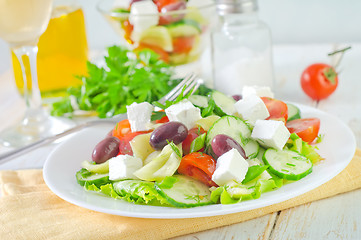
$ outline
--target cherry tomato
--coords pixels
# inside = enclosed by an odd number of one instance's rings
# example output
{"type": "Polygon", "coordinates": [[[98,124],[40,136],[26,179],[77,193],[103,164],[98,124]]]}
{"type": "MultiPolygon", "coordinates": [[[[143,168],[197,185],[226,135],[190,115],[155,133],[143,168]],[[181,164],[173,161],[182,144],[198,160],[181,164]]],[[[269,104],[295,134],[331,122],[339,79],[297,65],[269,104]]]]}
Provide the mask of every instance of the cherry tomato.
{"type": "Polygon", "coordinates": [[[305,119],[298,119],[290,121],[286,123],[286,126],[290,132],[291,133],[295,133],[304,141],[309,143],[313,141],[318,135],[319,130],[320,126],[320,120],[317,118],[309,118],[305,119]]]}
{"type": "Polygon", "coordinates": [[[119,147],[119,151],[118,155],[125,155],[127,154],[133,156],[133,153],[131,148],[130,141],[135,137],[142,134],[148,133],[151,131],[140,131],[138,132],[130,132],[122,137],[120,139],[119,147]]]}
{"type": "Polygon", "coordinates": [[[195,36],[191,36],[189,37],[179,37],[173,38],[173,52],[176,53],[188,53],[192,50],[195,40],[195,36]]]}
{"type": "Polygon", "coordinates": [[[134,50],[135,52],[138,51],[145,49],[149,49],[152,50],[157,53],[162,60],[167,63],[169,62],[169,55],[166,51],[159,47],[150,45],[148,44],[140,43],[138,47],[134,50]]]}
{"type": "Polygon", "coordinates": [[[212,176],[216,168],[216,161],[210,156],[206,154],[198,152],[194,152],[187,155],[182,158],[180,165],[178,169],[178,173],[189,176],[207,185],[208,186],[213,186],[217,187],[218,185],[211,180],[212,176]]]}
{"type": "Polygon", "coordinates": [[[287,104],[279,100],[268,97],[261,97],[261,98],[265,104],[268,110],[270,115],[267,119],[267,120],[271,119],[272,120],[277,120],[281,121],[286,122],[288,118],[288,109],[287,104]]]}
{"type": "Polygon", "coordinates": [[[131,132],[131,129],[130,124],[128,118],[117,123],[113,130],[112,131],[112,136],[117,137],[119,139],[120,139],[130,132],[131,132]]]}
{"type": "Polygon", "coordinates": [[[128,21],[130,20],[126,20],[121,23],[121,27],[123,28],[124,32],[124,38],[128,43],[132,44],[134,43],[131,38],[131,35],[133,31],[133,25],[128,21]]]}
{"type": "Polygon", "coordinates": [[[305,69],[301,76],[301,85],[304,92],[310,97],[314,100],[318,100],[325,99],[335,91],[338,85],[338,77],[336,72],[334,68],[327,64],[320,63],[316,63],[311,65],[305,69]]]}
{"type": "MultiPolygon", "coordinates": [[[[188,154],[190,150],[190,146],[193,140],[199,136],[206,132],[206,131],[201,128],[193,128],[188,131],[188,135],[184,141],[182,143],[183,154],[186,155],[188,154]]],[[[202,151],[202,150],[203,149],[199,150],[202,151]]]]}

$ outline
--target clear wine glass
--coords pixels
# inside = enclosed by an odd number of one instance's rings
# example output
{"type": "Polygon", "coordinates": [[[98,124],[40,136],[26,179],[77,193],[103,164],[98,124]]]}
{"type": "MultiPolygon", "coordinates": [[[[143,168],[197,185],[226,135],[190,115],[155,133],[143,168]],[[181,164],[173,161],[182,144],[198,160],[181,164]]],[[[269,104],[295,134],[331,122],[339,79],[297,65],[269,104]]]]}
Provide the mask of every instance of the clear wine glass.
{"type": "Polygon", "coordinates": [[[4,146],[15,147],[21,147],[44,137],[58,133],[70,127],[69,123],[49,116],[42,106],[42,101],[37,79],[37,68],[36,63],[38,50],[37,45],[38,40],[41,35],[46,29],[50,19],[51,15],[53,0],[0,0],[0,37],[8,43],[12,51],[14,52],[20,63],[24,82],[24,97],[26,105],[26,111],[24,117],[21,122],[1,132],[0,133],[0,141],[4,146]],[[27,79],[26,70],[24,66],[24,59],[28,57],[30,64],[30,79],[27,79]]]}

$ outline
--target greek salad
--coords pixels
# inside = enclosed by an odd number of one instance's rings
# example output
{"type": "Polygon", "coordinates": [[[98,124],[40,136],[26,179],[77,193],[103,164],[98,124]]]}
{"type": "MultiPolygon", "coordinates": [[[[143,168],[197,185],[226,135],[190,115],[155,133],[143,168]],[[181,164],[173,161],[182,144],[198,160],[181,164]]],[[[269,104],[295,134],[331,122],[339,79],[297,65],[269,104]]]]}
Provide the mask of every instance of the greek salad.
{"type": "Polygon", "coordinates": [[[132,1],[116,1],[112,12],[110,21],[115,21],[120,23],[121,33],[126,41],[130,44],[137,50],[149,48],[158,53],[163,60],[173,65],[185,64],[197,60],[202,50],[202,36],[209,28],[209,23],[212,1],[205,1],[165,0],[148,0],[138,1],[134,0],[132,1]]]}
{"type": "Polygon", "coordinates": [[[82,167],[76,174],[77,181],[85,190],[98,192],[113,198],[140,204],[185,208],[214,204],[232,204],[261,197],[262,193],[277,189],[288,183],[302,179],[312,172],[313,165],[318,163],[322,159],[315,145],[320,139],[319,134],[320,122],[319,118],[302,118],[299,108],[292,104],[287,104],[275,98],[269,87],[244,87],[242,94],[230,97],[218,91],[212,91],[206,96],[181,94],[174,102],[158,103],[133,103],[127,107],[127,119],[120,121],[94,149],[92,155],[92,160],[82,162],[82,167]]]}

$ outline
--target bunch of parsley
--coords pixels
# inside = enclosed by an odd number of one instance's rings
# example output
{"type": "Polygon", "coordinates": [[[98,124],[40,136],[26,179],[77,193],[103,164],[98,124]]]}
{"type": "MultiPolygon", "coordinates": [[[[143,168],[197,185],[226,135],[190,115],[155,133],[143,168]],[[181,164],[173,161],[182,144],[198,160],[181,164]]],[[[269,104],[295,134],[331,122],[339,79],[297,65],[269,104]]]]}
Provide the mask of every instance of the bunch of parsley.
{"type": "Polygon", "coordinates": [[[179,79],[170,79],[173,72],[171,67],[160,59],[158,55],[152,51],[146,49],[139,52],[135,56],[134,52],[123,47],[113,46],[108,49],[108,54],[105,58],[106,67],[99,67],[93,63],[87,62],[87,66],[88,72],[87,76],[79,76],[82,82],[81,86],[68,89],[68,95],[58,102],[54,102],[51,114],[57,116],[71,115],[76,109],[88,111],[96,111],[100,118],[104,118],[126,112],[126,106],[134,102],[152,102],[158,100],[170,91],[173,87],[179,83],[179,79]]]}

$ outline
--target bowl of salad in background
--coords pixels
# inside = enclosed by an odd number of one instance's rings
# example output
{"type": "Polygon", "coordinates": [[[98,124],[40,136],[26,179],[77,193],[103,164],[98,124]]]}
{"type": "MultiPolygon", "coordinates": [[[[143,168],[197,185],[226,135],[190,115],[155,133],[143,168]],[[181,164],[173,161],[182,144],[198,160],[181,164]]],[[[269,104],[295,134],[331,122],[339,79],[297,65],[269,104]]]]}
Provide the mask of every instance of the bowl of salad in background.
{"type": "Polygon", "coordinates": [[[207,39],[209,35],[210,29],[214,22],[215,6],[211,0],[130,0],[101,0],[97,6],[98,10],[102,13],[117,33],[122,37],[123,43],[136,50],[140,50],[146,48],[150,48],[159,54],[161,58],[172,65],[180,65],[192,62],[197,61],[200,57],[207,44],[207,39]]]}

